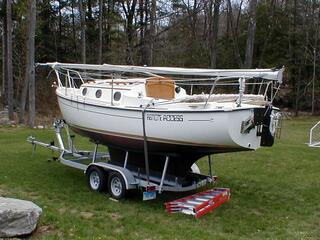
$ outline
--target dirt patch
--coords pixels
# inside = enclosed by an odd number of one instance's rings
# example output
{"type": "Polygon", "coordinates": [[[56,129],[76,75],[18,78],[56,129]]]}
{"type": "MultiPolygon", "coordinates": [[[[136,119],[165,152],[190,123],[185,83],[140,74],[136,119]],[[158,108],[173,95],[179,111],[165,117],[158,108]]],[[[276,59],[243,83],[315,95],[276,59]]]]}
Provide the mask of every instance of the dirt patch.
{"type": "Polygon", "coordinates": [[[70,212],[72,214],[76,214],[78,211],[75,209],[71,209],[70,212]]]}
{"type": "Polygon", "coordinates": [[[124,227],[122,226],[118,227],[116,227],[114,231],[116,234],[119,234],[123,232],[124,231],[124,227]]]}
{"type": "Polygon", "coordinates": [[[255,208],[257,209],[252,209],[253,214],[255,214],[257,216],[262,216],[263,214],[263,210],[259,209],[255,208]]]}
{"type": "Polygon", "coordinates": [[[55,235],[59,237],[61,239],[63,235],[62,233],[57,230],[55,226],[51,225],[40,225],[42,226],[38,226],[35,231],[34,231],[30,237],[32,236],[32,238],[39,238],[50,235],[55,235]]]}
{"type": "Polygon", "coordinates": [[[38,193],[34,192],[26,192],[25,195],[34,200],[39,198],[39,197],[38,193]]]}
{"type": "Polygon", "coordinates": [[[80,212],[80,216],[86,219],[88,219],[94,216],[94,214],[90,212],[80,212]]]}
{"type": "Polygon", "coordinates": [[[55,230],[54,226],[50,225],[42,225],[44,226],[40,226],[37,230],[37,233],[46,233],[51,232],[55,230]]]}
{"type": "Polygon", "coordinates": [[[0,195],[1,197],[5,197],[9,195],[11,193],[9,191],[5,190],[3,188],[2,189],[0,185],[0,195]]]}
{"type": "Polygon", "coordinates": [[[113,213],[109,214],[109,215],[113,221],[117,221],[116,222],[120,220],[121,219],[121,215],[120,215],[116,213],[113,213]]]}
{"type": "Polygon", "coordinates": [[[64,214],[67,210],[66,208],[59,208],[58,211],[60,214],[64,214]]]}

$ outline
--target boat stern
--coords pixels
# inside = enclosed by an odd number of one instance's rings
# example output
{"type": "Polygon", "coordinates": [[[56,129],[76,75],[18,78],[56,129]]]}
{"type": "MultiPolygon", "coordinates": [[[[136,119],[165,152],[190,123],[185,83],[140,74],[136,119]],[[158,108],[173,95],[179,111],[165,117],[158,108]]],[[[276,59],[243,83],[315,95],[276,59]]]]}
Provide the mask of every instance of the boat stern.
{"type": "Polygon", "coordinates": [[[269,147],[273,145],[277,130],[280,126],[280,114],[279,109],[274,108],[270,105],[263,108],[259,107],[249,109],[242,111],[235,111],[235,113],[230,115],[230,123],[229,133],[233,141],[238,145],[244,148],[248,149],[255,150],[262,146],[269,146],[269,147]]]}

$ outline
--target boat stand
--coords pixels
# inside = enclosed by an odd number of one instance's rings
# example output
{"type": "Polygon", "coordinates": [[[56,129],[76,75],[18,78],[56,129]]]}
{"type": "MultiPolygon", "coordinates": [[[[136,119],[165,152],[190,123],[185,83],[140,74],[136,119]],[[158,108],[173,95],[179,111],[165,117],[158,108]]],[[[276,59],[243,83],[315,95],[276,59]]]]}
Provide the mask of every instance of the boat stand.
{"type": "Polygon", "coordinates": [[[212,211],[226,202],[230,199],[230,189],[226,188],[215,188],[210,190],[202,192],[189,196],[165,203],[165,206],[168,213],[178,213],[178,212],[190,215],[193,215],[196,219],[212,211]]]}
{"type": "Polygon", "coordinates": [[[309,134],[309,141],[308,146],[311,147],[320,147],[320,121],[317,123],[310,129],[309,134]]]}
{"type": "Polygon", "coordinates": [[[195,175],[197,180],[193,181],[189,185],[179,184],[178,177],[170,178],[167,175],[167,171],[170,161],[170,157],[166,156],[163,168],[160,176],[144,169],[133,170],[128,168],[129,162],[129,156],[130,152],[126,151],[122,166],[112,163],[110,154],[106,152],[98,152],[99,142],[94,142],[94,147],[93,151],[87,151],[79,150],[75,147],[74,140],[75,136],[70,134],[68,126],[64,120],[56,120],[53,124],[58,146],[55,146],[54,141],[47,143],[39,141],[34,136],[29,136],[26,140],[33,145],[33,151],[37,145],[60,153],[58,161],[63,164],[84,171],[88,178],[89,185],[93,191],[101,191],[108,186],[109,192],[113,198],[119,199],[123,197],[127,190],[136,189],[144,189],[143,200],[155,199],[157,191],[160,194],[165,191],[181,192],[194,190],[202,187],[210,183],[214,183],[217,179],[212,175],[211,162],[211,156],[208,157],[209,171],[209,175],[202,175],[196,165],[193,166],[191,174],[195,175]]]}

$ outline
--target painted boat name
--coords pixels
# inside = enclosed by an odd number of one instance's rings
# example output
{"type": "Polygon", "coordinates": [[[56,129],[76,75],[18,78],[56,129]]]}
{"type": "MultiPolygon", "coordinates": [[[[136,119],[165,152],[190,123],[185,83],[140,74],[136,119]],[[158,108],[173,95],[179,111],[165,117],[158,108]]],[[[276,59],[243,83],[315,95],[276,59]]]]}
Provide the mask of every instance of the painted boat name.
{"type": "Polygon", "coordinates": [[[167,114],[147,114],[146,119],[150,121],[162,121],[179,122],[183,122],[183,115],[167,114]]]}

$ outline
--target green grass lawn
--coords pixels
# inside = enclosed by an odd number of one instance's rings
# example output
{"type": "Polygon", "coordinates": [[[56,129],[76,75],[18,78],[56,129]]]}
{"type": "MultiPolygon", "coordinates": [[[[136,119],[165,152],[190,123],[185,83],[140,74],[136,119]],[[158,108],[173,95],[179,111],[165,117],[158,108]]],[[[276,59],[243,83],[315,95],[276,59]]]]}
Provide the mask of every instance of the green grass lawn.
{"type": "MultiPolygon", "coordinates": [[[[108,194],[91,192],[87,186],[86,179],[80,170],[73,169],[56,162],[49,162],[51,151],[38,147],[35,155],[31,156],[31,145],[26,142],[26,137],[31,134],[45,141],[51,141],[54,136],[53,130],[41,130],[4,127],[0,128],[0,196],[14,197],[33,201],[44,209],[38,229],[32,238],[39,239],[178,239],[320,239],[320,148],[310,148],[305,144],[308,140],[308,131],[319,118],[300,118],[284,121],[281,139],[271,148],[265,148],[252,152],[224,154],[214,156],[214,171],[220,177],[216,186],[231,188],[231,200],[214,211],[197,220],[190,216],[182,214],[166,214],[163,204],[167,200],[184,196],[184,193],[176,194],[170,193],[159,195],[155,201],[142,202],[140,193],[118,202],[111,201],[108,194]]],[[[205,159],[198,162],[203,172],[207,172],[205,159]]],[[[78,138],[81,146],[89,146],[86,140],[78,138]]]]}

